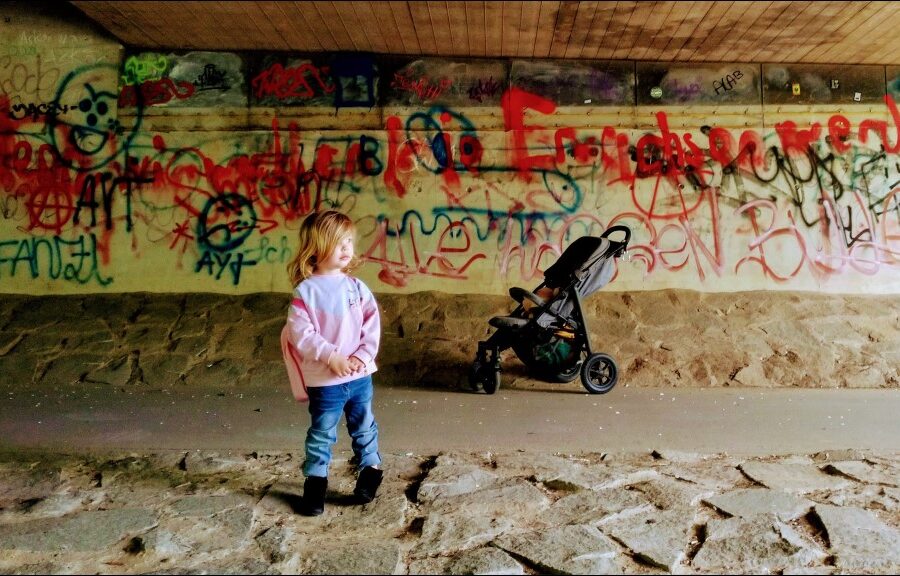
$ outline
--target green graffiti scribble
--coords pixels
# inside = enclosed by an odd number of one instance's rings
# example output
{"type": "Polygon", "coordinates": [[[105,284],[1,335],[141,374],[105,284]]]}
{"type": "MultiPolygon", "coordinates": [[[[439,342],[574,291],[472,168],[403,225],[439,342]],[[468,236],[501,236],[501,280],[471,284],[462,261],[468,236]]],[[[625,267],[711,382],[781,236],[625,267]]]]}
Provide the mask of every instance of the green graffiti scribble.
{"type": "Polygon", "coordinates": [[[142,54],[131,56],[125,61],[124,68],[124,73],[121,77],[124,85],[139,85],[148,80],[157,80],[163,77],[168,69],[169,65],[167,58],[163,55],[154,53],[142,53],[142,54]]]}

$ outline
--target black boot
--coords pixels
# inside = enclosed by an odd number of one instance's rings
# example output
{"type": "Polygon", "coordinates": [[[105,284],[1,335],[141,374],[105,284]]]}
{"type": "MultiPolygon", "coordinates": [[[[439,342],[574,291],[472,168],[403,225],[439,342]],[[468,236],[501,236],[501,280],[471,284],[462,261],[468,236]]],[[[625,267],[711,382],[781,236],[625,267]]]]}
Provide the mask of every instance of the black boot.
{"type": "Polygon", "coordinates": [[[327,477],[309,476],[305,479],[304,490],[300,508],[300,514],[307,516],[316,516],[321,515],[324,511],[324,507],[328,481],[327,477]]]}
{"type": "Polygon", "coordinates": [[[363,504],[371,502],[375,497],[378,489],[382,481],[383,475],[382,470],[368,466],[361,469],[354,491],[354,494],[358,502],[363,504]]]}

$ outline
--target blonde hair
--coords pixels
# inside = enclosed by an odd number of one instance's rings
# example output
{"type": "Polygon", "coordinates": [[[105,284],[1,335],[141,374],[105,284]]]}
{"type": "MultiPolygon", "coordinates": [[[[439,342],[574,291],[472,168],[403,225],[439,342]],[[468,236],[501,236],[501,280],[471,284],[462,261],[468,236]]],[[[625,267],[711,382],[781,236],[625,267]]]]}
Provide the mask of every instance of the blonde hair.
{"type": "MultiPolygon", "coordinates": [[[[296,254],[286,268],[293,287],[313,274],[317,262],[328,258],[334,251],[342,239],[348,234],[355,235],[355,227],[351,219],[342,213],[334,210],[327,210],[310,213],[302,223],[298,232],[299,244],[296,254]]],[[[342,271],[348,273],[359,265],[356,255],[342,271]]]]}

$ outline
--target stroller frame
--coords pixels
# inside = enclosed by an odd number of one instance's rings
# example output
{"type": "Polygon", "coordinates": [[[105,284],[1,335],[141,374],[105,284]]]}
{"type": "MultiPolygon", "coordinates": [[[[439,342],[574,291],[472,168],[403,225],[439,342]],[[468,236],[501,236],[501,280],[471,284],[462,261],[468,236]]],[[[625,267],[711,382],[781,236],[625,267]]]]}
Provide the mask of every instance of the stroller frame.
{"type": "Polygon", "coordinates": [[[545,271],[544,281],[534,289],[536,293],[547,286],[558,291],[547,302],[532,292],[516,287],[509,289],[510,296],[520,304],[509,316],[494,317],[488,322],[498,330],[486,340],[479,342],[476,357],[469,372],[469,384],[475,391],[482,390],[489,394],[495,393],[501,382],[500,353],[512,346],[520,358],[531,370],[539,369],[533,360],[524,358],[519,345],[527,345],[526,338],[531,336],[550,341],[553,337],[573,344],[571,366],[559,372],[543,371],[543,379],[558,382],[570,382],[580,375],[584,387],[591,393],[607,393],[617,383],[618,369],[613,358],[606,353],[595,353],[591,343],[586,318],[583,312],[582,296],[578,288],[588,271],[603,258],[618,258],[626,251],[631,229],[619,224],[608,229],[599,237],[584,237],[578,239],[564,251],[556,263],[545,271]],[[577,250],[597,244],[589,258],[571,270],[565,264],[571,265],[577,250]],[[536,305],[530,318],[524,318],[526,298],[536,305]],[[625,233],[625,239],[621,242],[609,240],[608,236],[617,231],[625,233]],[[568,317],[562,312],[570,302],[572,311],[568,317]]]}

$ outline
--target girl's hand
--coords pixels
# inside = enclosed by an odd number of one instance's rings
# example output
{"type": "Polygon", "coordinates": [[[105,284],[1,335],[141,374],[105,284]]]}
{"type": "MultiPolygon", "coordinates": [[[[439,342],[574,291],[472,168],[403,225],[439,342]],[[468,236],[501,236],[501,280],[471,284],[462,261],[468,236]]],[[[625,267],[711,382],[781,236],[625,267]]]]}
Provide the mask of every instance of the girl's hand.
{"type": "Polygon", "coordinates": [[[332,372],[341,377],[349,376],[351,374],[355,371],[351,367],[351,361],[345,356],[336,353],[329,359],[328,366],[332,372]]]}
{"type": "Polygon", "coordinates": [[[354,373],[362,371],[365,369],[365,365],[360,359],[355,356],[351,356],[349,359],[351,369],[354,373]]]}

